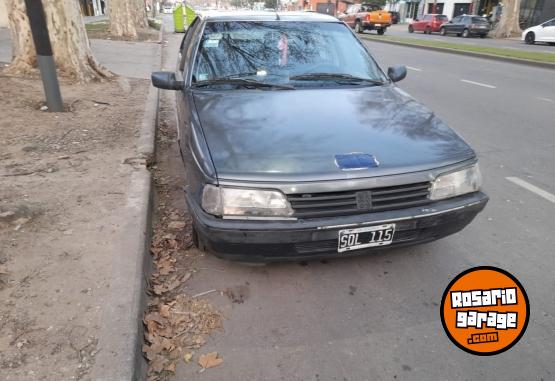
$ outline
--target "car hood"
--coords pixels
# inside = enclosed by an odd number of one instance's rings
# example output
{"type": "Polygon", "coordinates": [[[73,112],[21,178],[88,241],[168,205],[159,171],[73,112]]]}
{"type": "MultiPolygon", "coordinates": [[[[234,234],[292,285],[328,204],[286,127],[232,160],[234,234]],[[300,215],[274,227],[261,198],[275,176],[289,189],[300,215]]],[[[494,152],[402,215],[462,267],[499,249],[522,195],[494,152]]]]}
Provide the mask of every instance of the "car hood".
{"type": "Polygon", "coordinates": [[[461,138],[429,110],[393,84],[384,86],[326,89],[278,90],[194,91],[193,96],[195,105],[217,174],[219,179],[262,181],[305,181],[360,178],[398,174],[438,168],[473,158],[476,154],[461,138]],[[345,170],[338,167],[334,156],[348,153],[363,153],[373,155],[379,163],[378,167],[355,170],[345,170]]]}

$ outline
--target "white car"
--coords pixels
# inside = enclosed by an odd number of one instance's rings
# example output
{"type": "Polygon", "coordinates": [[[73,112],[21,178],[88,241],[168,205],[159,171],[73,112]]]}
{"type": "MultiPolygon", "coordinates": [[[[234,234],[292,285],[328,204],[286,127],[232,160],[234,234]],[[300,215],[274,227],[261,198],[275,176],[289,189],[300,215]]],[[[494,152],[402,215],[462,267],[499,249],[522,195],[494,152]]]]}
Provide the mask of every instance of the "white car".
{"type": "Polygon", "coordinates": [[[525,30],[522,34],[522,40],[529,44],[533,44],[537,42],[545,42],[551,45],[555,45],[555,18],[543,23],[539,25],[531,27],[525,30]]]}

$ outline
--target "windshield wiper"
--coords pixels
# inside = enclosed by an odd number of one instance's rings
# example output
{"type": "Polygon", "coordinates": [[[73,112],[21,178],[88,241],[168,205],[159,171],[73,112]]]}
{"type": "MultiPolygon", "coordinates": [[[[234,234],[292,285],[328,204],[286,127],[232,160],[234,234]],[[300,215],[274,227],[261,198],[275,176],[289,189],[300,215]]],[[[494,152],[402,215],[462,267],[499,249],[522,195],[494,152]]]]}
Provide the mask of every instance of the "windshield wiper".
{"type": "Polygon", "coordinates": [[[287,90],[292,90],[296,89],[292,86],[279,84],[266,83],[248,79],[240,78],[220,78],[218,79],[208,80],[197,82],[192,86],[197,87],[203,87],[215,85],[235,85],[250,88],[269,88],[287,90]]]}
{"type": "Polygon", "coordinates": [[[310,81],[327,80],[339,82],[362,83],[369,83],[375,85],[384,85],[385,82],[368,78],[357,77],[349,74],[335,73],[304,73],[306,74],[301,74],[290,77],[290,80],[310,81]]]}

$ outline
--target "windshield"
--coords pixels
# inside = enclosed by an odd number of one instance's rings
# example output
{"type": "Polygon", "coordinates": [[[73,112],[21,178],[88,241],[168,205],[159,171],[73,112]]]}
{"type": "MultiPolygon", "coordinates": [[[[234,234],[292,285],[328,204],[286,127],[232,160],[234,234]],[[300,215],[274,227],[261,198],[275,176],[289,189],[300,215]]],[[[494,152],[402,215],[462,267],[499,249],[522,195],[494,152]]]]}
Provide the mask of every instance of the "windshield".
{"type": "Polygon", "coordinates": [[[192,78],[193,85],[207,84],[221,85],[224,79],[241,78],[271,84],[304,87],[334,85],[354,85],[353,79],[358,79],[357,85],[376,85],[387,79],[366,51],[344,24],[325,22],[294,22],[282,21],[260,22],[210,22],[206,24],[197,55],[192,78]]]}

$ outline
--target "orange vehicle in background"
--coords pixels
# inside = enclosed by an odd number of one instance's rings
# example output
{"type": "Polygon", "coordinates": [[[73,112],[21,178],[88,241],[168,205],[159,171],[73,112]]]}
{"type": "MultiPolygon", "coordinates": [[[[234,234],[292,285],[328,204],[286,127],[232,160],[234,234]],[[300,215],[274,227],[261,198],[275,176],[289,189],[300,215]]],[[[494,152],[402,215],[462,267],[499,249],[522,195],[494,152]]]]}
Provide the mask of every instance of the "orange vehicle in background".
{"type": "Polygon", "coordinates": [[[362,33],[366,30],[376,30],[379,35],[383,35],[392,22],[391,16],[389,12],[382,10],[380,6],[373,4],[352,4],[347,9],[345,13],[338,16],[339,19],[344,22],[352,28],[358,33],[362,33]]]}

